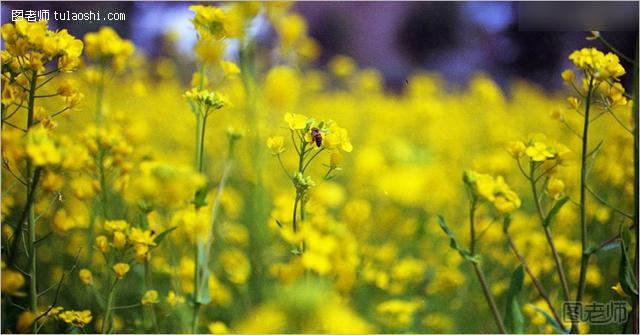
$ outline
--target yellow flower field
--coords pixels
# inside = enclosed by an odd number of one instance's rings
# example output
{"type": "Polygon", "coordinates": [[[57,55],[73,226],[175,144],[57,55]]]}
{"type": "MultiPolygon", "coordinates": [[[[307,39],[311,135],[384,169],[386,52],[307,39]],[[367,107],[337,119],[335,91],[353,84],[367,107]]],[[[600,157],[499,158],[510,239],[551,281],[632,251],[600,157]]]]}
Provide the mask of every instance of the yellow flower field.
{"type": "MultiPolygon", "coordinates": [[[[192,52],[198,57],[195,72],[177,58],[147,58],[108,25],[83,36],[72,36],[66,29],[52,30],[46,21],[2,24],[2,333],[588,333],[637,331],[638,121],[637,57],[608,49],[584,48],[565,55],[573,66],[556,76],[565,88],[552,93],[525,81],[512,81],[507,92],[487,75],[480,72],[464,87],[450,85],[445,74],[414,72],[399,93],[385,90],[382,74],[345,56],[334,57],[325,68],[315,65],[321,46],[308,35],[305,19],[284,3],[233,2],[190,6],[198,39],[192,52]],[[600,324],[591,320],[572,320],[565,312],[566,302],[605,303],[616,302],[624,322],[600,324]],[[246,29],[256,16],[262,16],[273,28],[278,39],[270,51],[256,44],[246,29]],[[634,76],[633,87],[623,87],[620,79],[634,76]],[[234,40],[237,57],[229,57],[230,40],[234,40]]],[[[606,33],[585,32],[585,37],[606,41],[606,33]]]]}

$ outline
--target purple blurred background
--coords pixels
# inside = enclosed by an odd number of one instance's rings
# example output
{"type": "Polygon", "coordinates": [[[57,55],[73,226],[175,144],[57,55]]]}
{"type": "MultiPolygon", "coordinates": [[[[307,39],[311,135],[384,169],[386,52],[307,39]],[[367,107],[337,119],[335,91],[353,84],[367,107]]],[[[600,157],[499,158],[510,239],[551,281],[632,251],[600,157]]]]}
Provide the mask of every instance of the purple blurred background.
{"type": "MultiPolygon", "coordinates": [[[[450,82],[464,84],[473,73],[480,71],[487,73],[504,86],[515,78],[529,80],[549,89],[557,88],[561,83],[558,73],[568,65],[567,55],[576,48],[594,46],[605,49],[599,41],[585,41],[586,30],[602,28],[617,30],[604,32],[604,36],[623,53],[633,56],[638,39],[638,2],[608,2],[599,6],[609,12],[609,16],[585,2],[560,3],[568,7],[555,7],[537,19],[540,24],[531,26],[531,19],[526,16],[533,13],[532,9],[513,2],[298,2],[293,9],[307,18],[310,35],[320,42],[323,50],[318,65],[323,66],[335,54],[345,54],[354,58],[361,66],[372,67],[381,71],[389,88],[399,88],[408,75],[418,69],[442,73],[450,82]],[[521,24],[528,19],[527,27],[521,24]],[[574,22],[567,18],[578,18],[574,22]]],[[[24,2],[2,1],[2,23],[10,22],[12,9],[86,12],[91,11],[126,13],[126,20],[93,22],[49,21],[53,27],[69,29],[71,33],[80,36],[105,24],[113,26],[122,35],[133,40],[139,49],[152,58],[163,54],[162,35],[168,32],[176,32],[179,37],[178,51],[191,58],[190,48],[196,37],[189,21],[193,14],[188,10],[190,2],[24,2]]],[[[273,30],[267,26],[262,34],[272,34],[273,30]]],[[[629,85],[632,76],[625,76],[625,82],[629,85]]]]}

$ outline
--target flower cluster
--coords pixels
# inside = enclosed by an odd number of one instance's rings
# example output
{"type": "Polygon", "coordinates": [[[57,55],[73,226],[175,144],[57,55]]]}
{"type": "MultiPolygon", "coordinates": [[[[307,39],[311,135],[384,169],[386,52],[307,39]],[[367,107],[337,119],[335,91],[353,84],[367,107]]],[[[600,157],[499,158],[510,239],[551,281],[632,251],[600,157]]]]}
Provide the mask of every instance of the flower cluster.
{"type": "MultiPolygon", "coordinates": [[[[586,71],[591,76],[597,80],[601,81],[605,81],[609,79],[617,80],[627,72],[620,63],[619,57],[615,54],[610,52],[606,54],[594,48],[584,48],[575,51],[570,54],[569,58],[575,65],[579,69],[586,71]]],[[[567,77],[568,80],[570,76],[567,72],[563,77],[567,77]]]]}
{"type": "Polygon", "coordinates": [[[502,176],[493,177],[493,176],[472,171],[466,171],[464,174],[464,182],[469,186],[472,191],[473,196],[480,200],[485,200],[491,203],[500,213],[510,213],[521,206],[521,201],[517,194],[509,188],[502,176]]]}
{"type": "Polygon", "coordinates": [[[92,60],[100,64],[109,64],[114,70],[118,71],[124,68],[128,60],[133,54],[135,49],[132,42],[121,38],[113,28],[104,26],[97,32],[87,33],[84,38],[86,47],[85,54],[92,60]]]}
{"type": "Polygon", "coordinates": [[[23,70],[30,70],[37,73],[42,72],[49,63],[57,59],[57,69],[62,72],[70,72],[76,69],[80,63],[80,58],[83,48],[83,43],[71,35],[64,29],[55,32],[48,29],[46,21],[29,22],[25,20],[19,20],[13,24],[9,23],[2,25],[2,37],[5,48],[2,53],[3,72],[9,71],[17,75],[23,70]]]}

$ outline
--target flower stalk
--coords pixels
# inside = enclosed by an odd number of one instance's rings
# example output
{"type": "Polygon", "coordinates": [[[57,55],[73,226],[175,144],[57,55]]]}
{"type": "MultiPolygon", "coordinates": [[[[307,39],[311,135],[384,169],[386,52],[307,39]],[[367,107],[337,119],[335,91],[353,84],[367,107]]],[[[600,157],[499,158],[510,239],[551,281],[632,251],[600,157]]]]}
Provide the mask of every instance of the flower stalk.
{"type": "MultiPolygon", "coordinates": [[[[506,328],[503,321],[494,299],[490,291],[488,282],[487,281],[478,262],[472,262],[471,263],[473,267],[484,294],[486,301],[490,308],[500,333],[507,333],[506,328]]],[[[474,195],[470,201],[471,202],[469,214],[470,234],[470,257],[476,257],[475,249],[476,245],[475,222],[475,214],[477,207],[477,201],[474,195]]]]}
{"type": "Polygon", "coordinates": [[[531,160],[530,167],[530,172],[528,176],[532,192],[533,199],[539,219],[543,227],[546,239],[552,253],[556,269],[561,285],[564,300],[569,302],[569,291],[568,284],[560,256],[555,245],[553,237],[549,228],[545,223],[546,217],[541,205],[537,187],[536,179],[534,179],[534,174],[536,167],[536,163],[531,160]]]}
{"type": "Polygon", "coordinates": [[[586,278],[588,267],[588,263],[590,256],[588,241],[588,231],[586,215],[586,195],[587,169],[588,143],[589,117],[591,102],[591,98],[594,86],[594,80],[593,76],[590,76],[588,87],[585,100],[584,122],[582,140],[580,188],[580,216],[581,238],[581,243],[582,253],[580,265],[580,271],[576,301],[581,302],[584,294],[586,283],[586,278]]]}

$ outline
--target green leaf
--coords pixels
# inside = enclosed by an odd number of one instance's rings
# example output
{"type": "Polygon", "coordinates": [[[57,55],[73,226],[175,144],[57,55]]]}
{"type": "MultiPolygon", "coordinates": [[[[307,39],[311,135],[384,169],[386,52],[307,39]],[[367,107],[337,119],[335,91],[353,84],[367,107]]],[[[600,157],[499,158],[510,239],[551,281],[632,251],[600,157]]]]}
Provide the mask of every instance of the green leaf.
{"type": "Polygon", "coordinates": [[[208,190],[208,185],[205,185],[205,186],[197,190],[194,198],[193,203],[197,209],[198,208],[203,207],[207,205],[206,198],[208,190]]]}
{"type": "Polygon", "coordinates": [[[478,255],[473,255],[467,250],[462,247],[458,241],[455,235],[449,228],[446,224],[444,218],[440,215],[438,215],[438,223],[441,228],[447,235],[450,239],[450,246],[454,249],[458,251],[463,258],[471,262],[475,263],[479,262],[480,259],[478,255]]]}
{"type": "Polygon", "coordinates": [[[634,268],[630,260],[628,247],[630,244],[631,239],[630,234],[628,228],[623,226],[620,233],[621,237],[620,241],[621,249],[621,256],[619,272],[619,280],[624,291],[627,295],[632,296],[636,299],[638,298],[638,288],[636,279],[634,273],[634,268]]]}
{"type": "Polygon", "coordinates": [[[548,214],[544,221],[544,226],[547,227],[549,226],[552,220],[557,214],[564,205],[569,199],[569,197],[565,196],[556,202],[548,214]]]}
{"type": "Polygon", "coordinates": [[[159,246],[161,242],[165,239],[167,235],[176,229],[177,229],[177,225],[173,227],[169,228],[158,234],[156,238],[154,240],[157,246],[159,246]]]}
{"type": "Polygon", "coordinates": [[[507,302],[505,318],[505,326],[510,333],[523,333],[524,323],[524,319],[518,300],[518,296],[519,296],[523,286],[524,276],[524,269],[522,265],[518,265],[518,266],[513,273],[511,280],[509,289],[507,293],[507,302]]]}
{"type": "Polygon", "coordinates": [[[559,324],[557,322],[551,315],[537,306],[533,305],[534,304],[530,304],[528,305],[544,316],[548,324],[549,324],[558,332],[563,334],[567,334],[570,332],[569,331],[559,324]]]}

